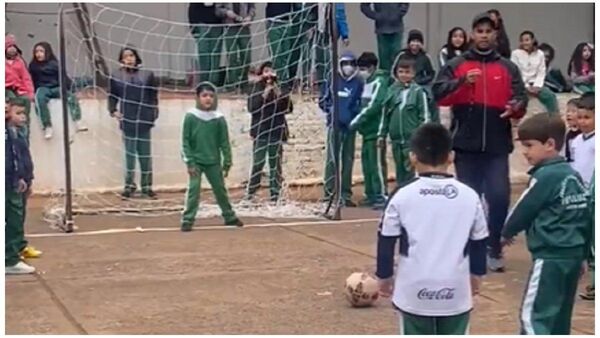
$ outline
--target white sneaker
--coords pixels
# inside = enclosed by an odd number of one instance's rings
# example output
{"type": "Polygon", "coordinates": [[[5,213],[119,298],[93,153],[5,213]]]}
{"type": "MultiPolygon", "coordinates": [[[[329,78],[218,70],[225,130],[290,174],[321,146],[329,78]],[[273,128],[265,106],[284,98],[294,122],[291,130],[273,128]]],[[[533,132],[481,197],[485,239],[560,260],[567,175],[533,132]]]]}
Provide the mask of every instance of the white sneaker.
{"type": "Polygon", "coordinates": [[[47,127],[44,131],[44,138],[47,139],[51,139],[53,135],[53,132],[52,127],[47,127]]]}
{"type": "Polygon", "coordinates": [[[77,133],[78,132],[83,132],[88,131],[88,127],[81,121],[76,121],[75,124],[77,133]]]}
{"type": "Polygon", "coordinates": [[[34,273],[36,271],[35,267],[29,265],[21,261],[19,262],[13,266],[9,266],[5,267],[5,274],[8,275],[13,275],[30,274],[34,273]]]}

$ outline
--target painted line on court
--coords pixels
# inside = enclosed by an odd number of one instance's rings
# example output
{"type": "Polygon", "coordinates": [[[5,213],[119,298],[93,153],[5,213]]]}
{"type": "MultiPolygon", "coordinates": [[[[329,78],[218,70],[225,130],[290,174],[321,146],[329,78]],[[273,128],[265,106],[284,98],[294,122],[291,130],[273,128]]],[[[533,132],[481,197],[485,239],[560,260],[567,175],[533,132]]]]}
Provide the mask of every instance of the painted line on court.
{"type": "MultiPolygon", "coordinates": [[[[135,228],[122,228],[88,231],[68,233],[50,233],[26,234],[26,237],[31,238],[67,237],[82,236],[88,236],[114,234],[123,233],[137,233],[160,232],[180,231],[180,227],[163,227],[141,228],[137,227],[135,228]]],[[[381,220],[378,218],[369,218],[367,219],[361,219],[332,221],[328,220],[320,221],[283,222],[243,225],[245,226],[239,229],[247,228],[283,227],[290,227],[312,225],[329,225],[352,224],[375,222],[381,220]]],[[[227,226],[202,226],[198,227],[194,227],[193,230],[237,230],[237,227],[227,226]]]]}

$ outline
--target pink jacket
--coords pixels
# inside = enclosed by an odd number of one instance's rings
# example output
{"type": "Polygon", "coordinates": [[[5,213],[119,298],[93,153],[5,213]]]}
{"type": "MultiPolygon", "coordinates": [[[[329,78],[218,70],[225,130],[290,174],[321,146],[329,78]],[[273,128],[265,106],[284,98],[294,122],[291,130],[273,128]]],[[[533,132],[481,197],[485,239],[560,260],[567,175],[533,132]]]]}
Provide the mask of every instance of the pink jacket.
{"type": "MultiPolygon", "coordinates": [[[[34,96],[34,88],[32,80],[25,63],[20,55],[14,59],[5,61],[5,88],[14,88],[19,96],[26,96],[33,100],[34,96]]],[[[13,35],[7,35],[5,42],[5,50],[12,46],[16,46],[16,41],[13,35]]]]}

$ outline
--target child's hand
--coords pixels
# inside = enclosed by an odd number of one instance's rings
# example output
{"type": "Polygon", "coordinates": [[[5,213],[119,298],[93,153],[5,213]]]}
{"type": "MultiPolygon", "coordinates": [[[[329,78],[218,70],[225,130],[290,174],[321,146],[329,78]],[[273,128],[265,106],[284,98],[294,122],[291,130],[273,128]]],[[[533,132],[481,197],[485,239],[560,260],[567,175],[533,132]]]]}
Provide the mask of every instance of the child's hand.
{"type": "Polygon", "coordinates": [[[17,192],[20,193],[24,193],[27,191],[28,187],[27,183],[23,179],[19,179],[18,183],[17,184],[17,192]]]}
{"type": "Polygon", "coordinates": [[[393,277],[389,277],[391,278],[382,279],[378,279],[379,289],[379,295],[386,298],[390,297],[393,293],[394,281],[393,277]]]}
{"type": "Polygon", "coordinates": [[[377,141],[377,147],[379,148],[383,148],[385,145],[385,139],[383,138],[378,138],[377,141]]]}
{"type": "Polygon", "coordinates": [[[228,177],[229,169],[230,171],[230,166],[224,166],[223,169],[223,177],[226,178],[228,177]]]}
{"type": "Polygon", "coordinates": [[[471,275],[470,278],[472,294],[473,296],[478,295],[479,295],[481,287],[482,279],[482,277],[481,276],[471,275]]]}
{"type": "Polygon", "coordinates": [[[28,198],[31,196],[32,192],[31,186],[28,186],[27,190],[25,192],[25,197],[28,198]]]}
{"type": "Polygon", "coordinates": [[[187,169],[187,173],[188,171],[189,176],[193,177],[197,176],[198,173],[197,172],[196,168],[192,166],[188,166],[187,169]]]}

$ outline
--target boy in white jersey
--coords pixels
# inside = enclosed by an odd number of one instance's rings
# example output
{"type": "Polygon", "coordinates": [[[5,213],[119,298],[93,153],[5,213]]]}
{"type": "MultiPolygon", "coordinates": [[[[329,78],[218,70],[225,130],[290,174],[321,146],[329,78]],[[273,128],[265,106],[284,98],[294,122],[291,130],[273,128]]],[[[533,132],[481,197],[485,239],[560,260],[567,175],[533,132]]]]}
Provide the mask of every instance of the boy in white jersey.
{"type": "Polygon", "coordinates": [[[379,279],[381,296],[388,297],[393,293],[393,303],[400,313],[400,330],[402,334],[466,334],[469,326],[469,314],[472,308],[472,295],[478,293],[481,277],[486,273],[486,249],[485,240],[488,236],[488,230],[481,202],[476,192],[450,175],[447,171],[454,158],[450,134],[441,124],[427,123],[417,129],[411,138],[409,158],[418,175],[396,191],[388,202],[379,230],[376,275],[379,279]],[[399,240],[399,257],[395,282],[393,281],[395,244],[399,240]]]}
{"type": "Polygon", "coordinates": [[[595,165],[594,161],[595,157],[595,115],[594,92],[589,92],[582,95],[577,104],[578,111],[577,114],[577,123],[581,132],[572,142],[570,151],[572,160],[571,165],[581,176],[585,184],[589,186],[594,171],[595,165]]]}

